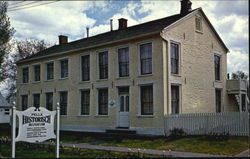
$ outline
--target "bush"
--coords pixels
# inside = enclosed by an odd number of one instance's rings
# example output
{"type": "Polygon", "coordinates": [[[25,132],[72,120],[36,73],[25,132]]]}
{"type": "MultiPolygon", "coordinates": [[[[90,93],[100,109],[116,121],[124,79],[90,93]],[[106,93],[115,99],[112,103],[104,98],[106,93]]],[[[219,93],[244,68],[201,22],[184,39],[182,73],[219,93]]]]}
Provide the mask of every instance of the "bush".
{"type": "Polygon", "coordinates": [[[180,137],[185,136],[187,135],[182,128],[175,128],[171,130],[170,131],[170,132],[169,136],[172,137],[176,137],[174,138],[178,137],[176,138],[180,137]]]}
{"type": "Polygon", "coordinates": [[[209,133],[206,135],[206,137],[207,139],[212,140],[220,140],[218,141],[228,140],[229,138],[229,132],[222,132],[224,133],[217,132],[211,133],[213,132],[209,133]]]}

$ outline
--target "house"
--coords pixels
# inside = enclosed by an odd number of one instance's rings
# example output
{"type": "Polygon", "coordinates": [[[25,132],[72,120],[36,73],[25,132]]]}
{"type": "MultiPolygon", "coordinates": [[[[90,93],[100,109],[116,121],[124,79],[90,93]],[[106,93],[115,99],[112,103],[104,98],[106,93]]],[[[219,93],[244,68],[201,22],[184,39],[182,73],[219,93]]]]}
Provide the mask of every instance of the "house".
{"type": "Polygon", "coordinates": [[[227,90],[227,55],[229,51],[201,8],[191,9],[192,3],[188,0],[181,0],[181,13],[175,15],[133,26],[127,28],[127,19],[119,18],[119,28],[108,32],[74,41],[68,42],[67,36],[59,35],[59,44],[17,62],[18,69],[17,82],[17,108],[23,110],[31,106],[44,106],[51,110],[56,108],[56,103],[60,101],[61,121],[61,130],[75,131],[102,132],[109,130],[130,130],[140,134],[164,135],[164,116],[171,114],[234,111],[240,111],[235,95],[244,94],[244,90],[237,88],[236,92],[231,92],[232,100],[227,90]]]}
{"type": "Polygon", "coordinates": [[[10,121],[11,110],[11,106],[2,95],[0,91],[0,124],[7,123],[11,122],[10,121]]]}

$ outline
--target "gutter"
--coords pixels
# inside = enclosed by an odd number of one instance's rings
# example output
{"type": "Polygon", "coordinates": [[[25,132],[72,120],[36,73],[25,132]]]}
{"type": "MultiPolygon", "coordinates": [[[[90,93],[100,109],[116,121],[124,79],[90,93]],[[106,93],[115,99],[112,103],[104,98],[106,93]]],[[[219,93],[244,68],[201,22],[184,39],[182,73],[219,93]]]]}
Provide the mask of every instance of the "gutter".
{"type": "Polygon", "coordinates": [[[19,62],[16,62],[16,64],[19,64],[35,60],[50,57],[61,55],[73,52],[81,51],[83,50],[90,49],[103,46],[106,45],[113,44],[125,41],[131,40],[142,37],[156,34],[160,33],[160,31],[156,31],[154,32],[145,34],[131,37],[129,38],[113,41],[100,44],[95,45],[88,47],[76,49],[71,50],[57,53],[49,55],[38,57],[27,59],[25,59],[19,62]]]}

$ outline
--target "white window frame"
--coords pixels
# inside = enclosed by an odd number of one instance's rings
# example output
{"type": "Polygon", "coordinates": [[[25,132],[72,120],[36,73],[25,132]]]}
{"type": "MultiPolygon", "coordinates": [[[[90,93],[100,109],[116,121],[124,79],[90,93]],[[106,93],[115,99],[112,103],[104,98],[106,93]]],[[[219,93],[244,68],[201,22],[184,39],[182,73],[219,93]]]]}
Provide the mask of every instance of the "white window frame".
{"type": "Polygon", "coordinates": [[[138,86],[139,90],[138,93],[139,91],[138,100],[138,104],[139,102],[138,107],[138,111],[137,115],[138,113],[137,117],[150,117],[148,118],[154,117],[155,113],[155,97],[154,99],[155,90],[154,85],[156,85],[152,82],[147,82],[143,83],[139,83],[138,86]],[[141,113],[141,109],[142,105],[141,104],[141,86],[152,86],[153,90],[153,114],[151,115],[144,115],[141,113]]]}
{"type": "Polygon", "coordinates": [[[104,80],[104,81],[109,79],[110,77],[110,60],[109,49],[105,48],[106,49],[103,49],[96,51],[96,56],[97,54],[96,59],[97,57],[97,63],[96,61],[97,65],[96,67],[97,73],[97,79],[96,77],[97,81],[101,81],[104,80]],[[108,53],[108,78],[106,79],[100,79],[99,68],[99,53],[107,51],[108,53]]]}
{"type": "Polygon", "coordinates": [[[79,111],[78,116],[88,117],[91,116],[91,89],[88,87],[84,88],[80,88],[78,89],[79,91],[79,98],[80,96],[79,101],[80,108],[79,111]],[[83,115],[81,114],[81,110],[82,106],[81,105],[81,99],[82,101],[81,96],[82,91],[89,91],[90,96],[89,107],[89,114],[87,115],[83,115]]]}
{"type": "Polygon", "coordinates": [[[91,57],[90,53],[82,53],[84,54],[80,54],[80,80],[79,78],[80,82],[90,82],[91,80],[91,67],[92,69],[91,64],[91,57]],[[82,78],[82,57],[84,57],[85,56],[89,56],[89,80],[87,81],[83,81],[82,78]]]}
{"type": "Polygon", "coordinates": [[[37,63],[32,65],[33,71],[33,83],[37,83],[42,81],[42,74],[41,76],[42,72],[42,68],[41,63],[37,63]],[[38,65],[40,66],[40,80],[39,81],[35,81],[35,66],[39,66],[38,65]]]}
{"type": "Polygon", "coordinates": [[[202,16],[198,15],[196,15],[195,18],[195,31],[201,33],[203,33],[203,20],[202,16]],[[200,27],[201,30],[198,30],[196,27],[196,19],[199,19],[200,21],[200,25],[201,29],[200,27]]]}
{"type": "Polygon", "coordinates": [[[153,40],[147,40],[145,41],[139,42],[137,45],[138,61],[137,59],[138,63],[138,76],[152,76],[154,73],[154,67],[153,63],[154,65],[153,58],[154,60],[153,54],[154,56],[154,49],[153,51],[154,46],[153,44],[153,40]],[[151,63],[152,67],[152,71],[151,74],[141,74],[141,59],[140,46],[144,44],[149,44],[147,43],[151,43],[152,49],[152,65],[151,63]]]}
{"type": "Polygon", "coordinates": [[[122,78],[120,79],[125,78],[129,78],[131,75],[131,71],[130,56],[130,49],[129,45],[125,45],[118,47],[116,50],[117,59],[116,64],[117,68],[116,66],[117,72],[117,76],[116,74],[117,78],[117,79],[122,78]],[[123,49],[124,48],[128,48],[128,52],[129,62],[129,75],[125,77],[120,77],[119,67],[119,55],[118,51],[119,49],[123,49]]]}
{"type": "Polygon", "coordinates": [[[46,61],[45,64],[45,78],[46,80],[44,81],[53,81],[55,78],[55,61],[53,60],[51,61],[46,61]],[[51,64],[49,63],[53,63],[53,79],[48,79],[47,76],[47,64],[51,64]]]}
{"type": "Polygon", "coordinates": [[[214,81],[217,82],[222,82],[222,54],[218,53],[219,52],[214,52],[213,58],[213,62],[214,68],[213,66],[214,77],[214,81]],[[219,72],[220,70],[220,74],[219,77],[220,75],[220,80],[216,80],[215,77],[215,64],[214,59],[215,61],[215,56],[219,56],[220,58],[220,68],[219,72]]]}
{"type": "Polygon", "coordinates": [[[108,108],[108,114],[106,115],[99,115],[99,90],[102,89],[107,89],[108,90],[108,102],[109,100],[110,95],[109,94],[110,94],[110,90],[109,87],[105,86],[98,86],[100,87],[96,87],[97,93],[97,100],[96,105],[97,103],[96,108],[96,115],[94,116],[107,117],[108,117],[110,113],[109,110],[109,105],[108,108]]]}
{"type": "Polygon", "coordinates": [[[172,101],[171,103],[172,99],[172,95],[171,92],[172,94],[171,87],[172,86],[178,86],[179,88],[179,114],[182,114],[182,91],[183,87],[182,89],[182,83],[176,82],[171,82],[170,85],[170,108],[169,108],[171,116],[172,115],[179,115],[177,114],[172,114],[172,101]]]}
{"type": "Polygon", "coordinates": [[[174,76],[181,76],[181,53],[182,55],[181,50],[182,50],[181,48],[182,44],[181,41],[176,40],[172,39],[170,39],[169,42],[169,50],[168,48],[169,56],[169,70],[171,75],[174,76]],[[171,43],[173,43],[177,45],[178,45],[179,50],[178,53],[179,60],[178,61],[178,74],[173,74],[171,71],[171,66],[172,68],[171,63],[171,43]]]}
{"type": "MultiPolygon", "coordinates": [[[[56,60],[60,61],[59,62],[59,79],[58,77],[59,81],[61,79],[68,79],[70,75],[70,61],[69,57],[63,57],[56,60]],[[68,76],[66,77],[61,77],[61,70],[62,72],[61,67],[61,61],[63,61],[64,60],[68,60],[68,76]]],[[[54,68],[54,70],[55,70],[55,69],[54,68]]]]}

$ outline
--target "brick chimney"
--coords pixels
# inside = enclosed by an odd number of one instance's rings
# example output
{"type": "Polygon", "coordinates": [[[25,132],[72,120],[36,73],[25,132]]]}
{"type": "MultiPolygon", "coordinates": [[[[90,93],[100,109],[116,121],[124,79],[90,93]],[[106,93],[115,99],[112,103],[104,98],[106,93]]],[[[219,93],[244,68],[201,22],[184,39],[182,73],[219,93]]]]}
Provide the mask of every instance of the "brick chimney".
{"type": "Polygon", "coordinates": [[[181,9],[180,14],[185,14],[192,10],[191,5],[192,7],[192,2],[189,0],[181,0],[181,9]]]}
{"type": "Polygon", "coordinates": [[[119,18],[121,19],[118,19],[119,23],[119,26],[118,30],[127,28],[127,19],[123,18],[119,18]]]}
{"type": "Polygon", "coordinates": [[[59,36],[59,45],[62,44],[68,43],[68,37],[63,35],[59,35],[58,38],[59,36]]]}

